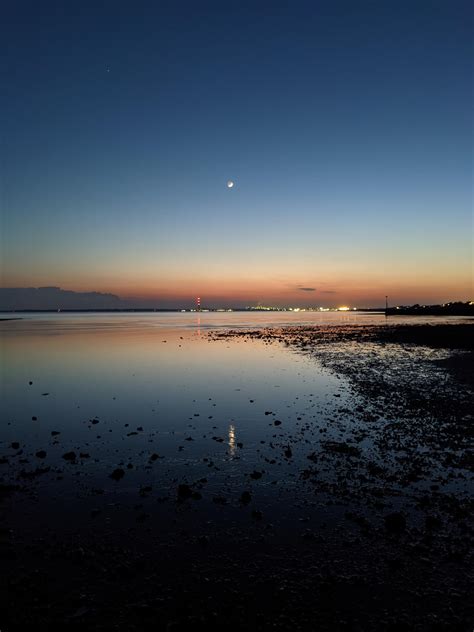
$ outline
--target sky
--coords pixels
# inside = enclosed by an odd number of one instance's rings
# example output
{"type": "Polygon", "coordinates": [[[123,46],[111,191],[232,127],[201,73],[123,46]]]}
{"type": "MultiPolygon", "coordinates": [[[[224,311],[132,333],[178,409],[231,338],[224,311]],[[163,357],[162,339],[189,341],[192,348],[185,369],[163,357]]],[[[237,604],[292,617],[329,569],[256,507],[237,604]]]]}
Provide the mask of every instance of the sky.
{"type": "Polygon", "coordinates": [[[150,301],[158,307],[190,306],[198,294],[206,306],[267,304],[381,306],[388,294],[391,304],[430,303],[473,299],[472,132],[472,4],[463,0],[352,0],[249,2],[18,1],[5,4],[0,25],[2,89],[0,104],[1,138],[1,283],[2,287],[56,286],[75,291],[111,292],[124,298],[150,301]]]}

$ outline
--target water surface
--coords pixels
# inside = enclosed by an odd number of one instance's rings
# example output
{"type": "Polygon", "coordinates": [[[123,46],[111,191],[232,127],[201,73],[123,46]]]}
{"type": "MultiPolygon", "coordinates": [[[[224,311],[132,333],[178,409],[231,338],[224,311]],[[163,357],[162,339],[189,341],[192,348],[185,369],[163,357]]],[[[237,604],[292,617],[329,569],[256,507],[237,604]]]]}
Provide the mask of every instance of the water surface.
{"type": "MultiPolygon", "coordinates": [[[[66,507],[70,518],[97,505],[107,513],[118,503],[137,503],[152,512],[161,500],[174,500],[180,482],[204,488],[202,495],[207,518],[213,511],[212,499],[223,497],[236,510],[241,492],[252,489],[253,500],[282,523],[286,514],[275,500],[286,495],[294,501],[299,491],[298,478],[308,463],[307,456],[323,436],[324,440],[349,438],[357,422],[341,415],[352,396],[350,407],[356,403],[348,381],[325,369],[313,358],[281,345],[254,339],[211,340],[210,330],[308,324],[326,325],[377,324],[388,322],[383,314],[353,312],[347,313],[234,312],[230,313],[23,314],[21,319],[0,322],[2,353],[2,421],[0,473],[10,480],[28,480],[41,503],[27,510],[36,521],[49,518],[45,507],[66,507]],[[118,467],[126,473],[119,482],[109,476],[118,467]],[[77,457],[69,462],[62,457],[72,451],[77,457]],[[153,492],[143,494],[143,487],[153,492]]],[[[25,517],[17,501],[15,512],[24,525],[25,517]]],[[[426,318],[422,322],[441,322],[436,318],[426,318]]],[[[371,445],[360,445],[370,455],[371,445]]],[[[409,317],[395,322],[415,322],[409,317]]]]}

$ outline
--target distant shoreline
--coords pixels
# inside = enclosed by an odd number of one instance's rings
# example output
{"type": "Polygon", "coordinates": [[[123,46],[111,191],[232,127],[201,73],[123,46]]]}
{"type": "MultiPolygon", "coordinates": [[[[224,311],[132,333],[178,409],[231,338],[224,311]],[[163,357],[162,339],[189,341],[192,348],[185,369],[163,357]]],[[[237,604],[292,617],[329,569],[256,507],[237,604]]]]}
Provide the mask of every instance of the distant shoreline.
{"type": "Polygon", "coordinates": [[[286,307],[262,307],[258,306],[217,308],[209,308],[202,306],[198,309],[194,308],[153,308],[149,307],[93,308],[68,308],[28,309],[0,309],[0,320],[20,320],[23,314],[58,314],[62,313],[71,314],[160,314],[204,314],[211,313],[216,314],[237,313],[254,314],[258,313],[271,314],[279,313],[292,314],[308,314],[343,313],[349,315],[365,314],[382,315],[393,317],[474,317],[474,302],[457,302],[440,305],[421,305],[401,306],[381,308],[352,308],[346,307],[342,308],[286,307]]]}
{"type": "MultiPolygon", "coordinates": [[[[298,310],[287,309],[283,308],[279,309],[273,308],[274,309],[263,310],[252,308],[230,308],[226,309],[214,308],[204,308],[200,310],[179,308],[128,308],[120,309],[116,308],[104,309],[92,309],[30,309],[0,310],[0,314],[45,313],[144,313],[229,313],[233,312],[248,313],[277,313],[281,312],[292,313],[306,312],[311,313],[328,313],[317,309],[305,308],[298,308],[298,310]]],[[[363,309],[355,309],[345,313],[371,313],[382,314],[386,311],[381,308],[365,308],[363,309]]],[[[340,312],[343,310],[332,309],[327,312],[340,312]]]]}
{"type": "MultiPolygon", "coordinates": [[[[449,311],[443,311],[427,309],[423,310],[404,309],[390,308],[387,310],[380,308],[373,308],[355,309],[348,312],[343,312],[337,309],[325,311],[313,309],[300,308],[299,310],[283,309],[278,309],[264,310],[240,308],[216,309],[211,308],[198,310],[192,309],[135,308],[119,309],[95,309],[34,309],[0,310],[0,314],[10,314],[49,313],[53,314],[62,313],[194,313],[230,313],[234,312],[241,313],[327,313],[340,313],[355,314],[359,313],[384,314],[388,316],[474,316],[474,309],[465,309],[449,311]]],[[[12,320],[16,318],[2,318],[2,320],[12,320]]]]}
{"type": "Polygon", "coordinates": [[[453,304],[426,306],[420,306],[416,305],[412,306],[401,306],[390,308],[384,310],[387,316],[462,316],[474,316],[474,303],[455,303],[453,304]]]}

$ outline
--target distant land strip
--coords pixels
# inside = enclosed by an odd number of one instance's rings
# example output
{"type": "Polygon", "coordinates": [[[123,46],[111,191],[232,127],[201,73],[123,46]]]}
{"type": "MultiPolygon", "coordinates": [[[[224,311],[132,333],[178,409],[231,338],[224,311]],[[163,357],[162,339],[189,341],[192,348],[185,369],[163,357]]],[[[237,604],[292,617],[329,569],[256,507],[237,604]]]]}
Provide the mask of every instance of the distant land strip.
{"type": "Polygon", "coordinates": [[[420,315],[426,316],[433,315],[474,316],[474,301],[468,302],[454,302],[441,305],[421,305],[417,304],[410,306],[400,306],[389,308],[386,311],[387,316],[420,315]]]}

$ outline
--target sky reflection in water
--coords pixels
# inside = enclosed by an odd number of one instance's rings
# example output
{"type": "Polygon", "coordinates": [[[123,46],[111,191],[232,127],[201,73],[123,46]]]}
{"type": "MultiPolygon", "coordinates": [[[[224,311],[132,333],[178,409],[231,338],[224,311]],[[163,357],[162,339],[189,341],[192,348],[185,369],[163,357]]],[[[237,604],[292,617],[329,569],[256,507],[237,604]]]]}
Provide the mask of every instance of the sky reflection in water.
{"type": "MultiPolygon", "coordinates": [[[[59,467],[62,474],[38,478],[38,491],[46,498],[88,497],[95,486],[106,491],[105,500],[136,496],[141,486],[151,485],[155,496],[174,496],[178,481],[192,482],[207,477],[206,497],[224,487],[238,498],[252,470],[267,471],[257,490],[263,499],[277,493],[274,481],[285,480],[285,490],[290,493],[310,449],[303,438],[293,446],[292,459],[284,458],[289,436],[297,434],[308,421],[324,429],[324,438],[331,439],[332,418],[345,403],[348,392],[346,381],[320,368],[315,360],[277,344],[267,345],[264,341],[243,339],[212,341],[206,334],[211,327],[259,326],[286,323],[293,314],[230,314],[111,314],[45,314],[2,323],[2,398],[3,404],[2,451],[16,467],[28,470],[43,466],[59,467]],[[89,454],[79,465],[65,464],[62,456],[69,451],[89,454]],[[117,485],[109,476],[117,466],[126,469],[126,477],[117,485]],[[22,454],[17,456],[10,443],[19,441],[22,454]],[[35,454],[44,449],[48,456],[42,461],[35,454]],[[156,461],[150,461],[151,454],[157,454],[156,461]]],[[[299,323],[305,320],[380,323],[385,319],[378,315],[308,314],[298,317],[299,323]]]]}
{"type": "Polygon", "coordinates": [[[2,323],[3,368],[2,387],[6,425],[3,429],[3,442],[19,441],[29,455],[42,448],[58,459],[68,450],[86,450],[99,460],[96,468],[107,469],[128,458],[136,462],[140,452],[154,450],[167,459],[167,465],[201,460],[205,455],[223,461],[236,457],[237,443],[245,443],[245,459],[251,459],[264,436],[273,430],[271,411],[284,421],[287,431],[298,415],[305,415],[317,397],[322,397],[336,387],[337,381],[333,376],[318,371],[314,363],[279,346],[247,341],[209,341],[196,315],[182,319],[171,330],[168,316],[111,316],[43,315],[38,318],[2,323]],[[53,445],[51,431],[61,431],[60,441],[53,445]],[[297,400],[311,395],[313,402],[297,400]],[[99,419],[99,424],[91,424],[91,419],[99,419]],[[224,438],[222,443],[211,438],[224,438]]]}

